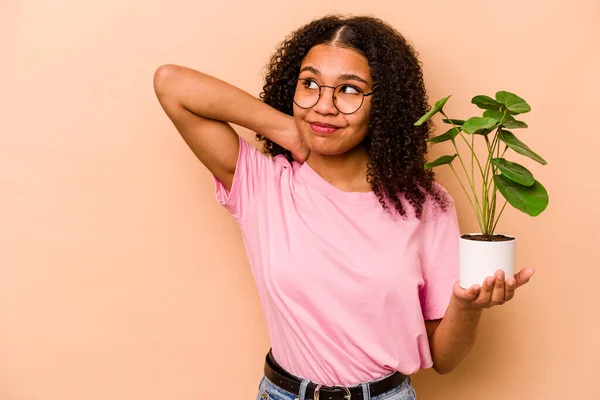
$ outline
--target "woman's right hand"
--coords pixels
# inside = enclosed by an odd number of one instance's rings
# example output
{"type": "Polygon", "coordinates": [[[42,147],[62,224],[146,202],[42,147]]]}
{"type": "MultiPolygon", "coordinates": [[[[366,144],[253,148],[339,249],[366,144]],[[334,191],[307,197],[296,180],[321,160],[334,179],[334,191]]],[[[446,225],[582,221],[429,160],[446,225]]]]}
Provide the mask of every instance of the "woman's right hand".
{"type": "Polygon", "coordinates": [[[291,152],[294,159],[295,160],[300,163],[303,163],[307,160],[310,153],[310,149],[308,148],[298,130],[293,117],[290,117],[291,122],[290,126],[287,131],[287,135],[289,135],[291,139],[290,142],[291,144],[286,148],[291,152]]]}

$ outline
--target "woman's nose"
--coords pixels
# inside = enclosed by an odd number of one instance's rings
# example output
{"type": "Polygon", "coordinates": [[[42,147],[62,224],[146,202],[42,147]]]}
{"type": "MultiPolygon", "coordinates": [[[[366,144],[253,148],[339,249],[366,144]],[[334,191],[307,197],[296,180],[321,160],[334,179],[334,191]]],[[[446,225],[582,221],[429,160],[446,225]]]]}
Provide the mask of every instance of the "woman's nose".
{"type": "Polygon", "coordinates": [[[336,114],[339,112],[335,106],[334,99],[334,89],[327,87],[321,87],[321,94],[317,104],[313,107],[315,111],[321,114],[336,114]]]}

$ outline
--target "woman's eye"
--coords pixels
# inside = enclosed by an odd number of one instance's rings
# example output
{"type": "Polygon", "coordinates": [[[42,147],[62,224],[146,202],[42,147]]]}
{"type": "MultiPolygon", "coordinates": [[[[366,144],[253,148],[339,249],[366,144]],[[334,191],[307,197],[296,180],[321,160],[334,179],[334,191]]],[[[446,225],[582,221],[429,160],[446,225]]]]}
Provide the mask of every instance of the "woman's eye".
{"type": "Polygon", "coordinates": [[[319,87],[317,83],[313,80],[309,79],[305,79],[303,83],[304,87],[308,89],[318,89],[319,87]]]}
{"type": "Polygon", "coordinates": [[[361,93],[361,90],[353,86],[348,85],[344,85],[340,87],[340,92],[346,94],[357,94],[361,93]]]}

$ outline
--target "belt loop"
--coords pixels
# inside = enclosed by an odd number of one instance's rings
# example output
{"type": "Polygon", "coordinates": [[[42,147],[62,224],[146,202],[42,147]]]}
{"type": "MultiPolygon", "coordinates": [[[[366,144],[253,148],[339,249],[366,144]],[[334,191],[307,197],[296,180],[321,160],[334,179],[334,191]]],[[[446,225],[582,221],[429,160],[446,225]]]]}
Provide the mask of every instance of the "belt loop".
{"type": "Polygon", "coordinates": [[[303,379],[301,383],[299,391],[298,400],[307,400],[306,398],[306,394],[307,388],[310,382],[310,380],[308,379],[303,379]]]}
{"type": "Polygon", "coordinates": [[[370,391],[370,385],[368,382],[364,382],[361,384],[363,391],[363,400],[371,400],[370,391]]]}

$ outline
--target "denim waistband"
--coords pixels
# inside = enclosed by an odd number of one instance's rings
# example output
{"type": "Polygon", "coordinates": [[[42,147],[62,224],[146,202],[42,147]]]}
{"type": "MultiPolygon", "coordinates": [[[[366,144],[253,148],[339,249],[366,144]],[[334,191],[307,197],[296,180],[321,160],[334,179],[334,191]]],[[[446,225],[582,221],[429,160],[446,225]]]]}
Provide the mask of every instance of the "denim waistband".
{"type": "MultiPolygon", "coordinates": [[[[306,389],[312,381],[300,378],[302,381],[300,388],[300,393],[291,393],[281,388],[264,376],[260,382],[257,400],[314,400],[306,396],[306,389]]],[[[362,383],[355,386],[362,386],[362,396],[357,399],[352,398],[348,400],[416,400],[416,395],[412,386],[410,378],[406,379],[403,383],[387,392],[371,397],[370,394],[369,385],[386,377],[383,377],[372,381],[362,383]]],[[[320,400],[328,400],[322,396],[320,400]]]]}

